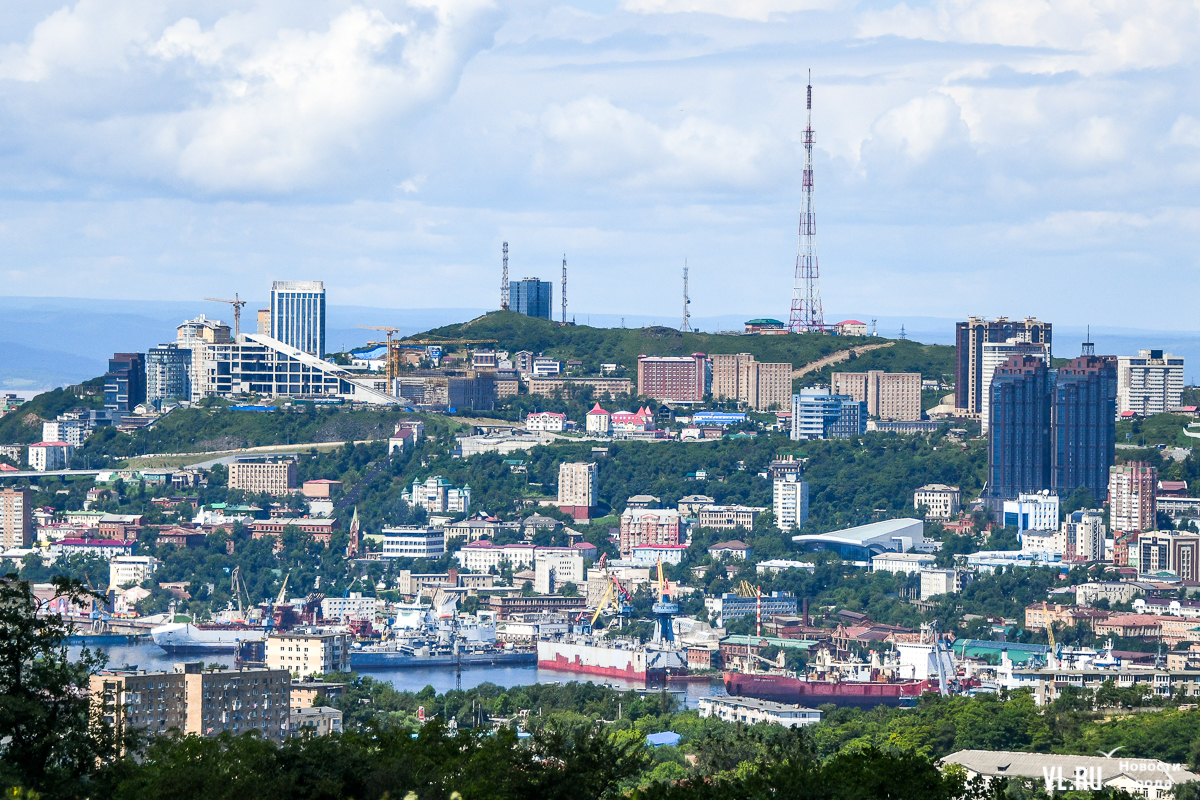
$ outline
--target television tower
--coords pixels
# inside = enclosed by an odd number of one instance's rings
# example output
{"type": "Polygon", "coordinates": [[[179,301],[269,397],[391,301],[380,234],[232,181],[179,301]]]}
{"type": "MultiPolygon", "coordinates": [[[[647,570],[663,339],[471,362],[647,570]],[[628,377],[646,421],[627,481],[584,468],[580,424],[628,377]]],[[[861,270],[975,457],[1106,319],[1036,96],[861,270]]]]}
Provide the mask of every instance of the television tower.
{"type": "Polygon", "coordinates": [[[682,324],[680,328],[681,332],[693,332],[690,323],[690,300],[688,290],[688,270],[687,261],[685,257],[685,264],[683,270],[683,313],[682,324]]]}
{"type": "Polygon", "coordinates": [[[503,255],[502,262],[501,297],[501,310],[505,311],[509,310],[510,300],[510,288],[508,272],[508,243],[504,241],[502,251],[503,255]]]}
{"type": "Polygon", "coordinates": [[[566,321],[567,297],[567,261],[564,253],[562,268],[561,289],[561,324],[565,325],[566,321]]]}
{"type": "Polygon", "coordinates": [[[799,223],[799,242],[795,270],[793,295],[789,320],[788,330],[795,333],[821,331],[825,329],[819,283],[819,271],[815,243],[815,223],[813,171],[812,153],[814,138],[811,120],[812,97],[811,68],[807,90],[807,103],[808,121],[804,136],[805,156],[802,189],[802,204],[799,223]]]}

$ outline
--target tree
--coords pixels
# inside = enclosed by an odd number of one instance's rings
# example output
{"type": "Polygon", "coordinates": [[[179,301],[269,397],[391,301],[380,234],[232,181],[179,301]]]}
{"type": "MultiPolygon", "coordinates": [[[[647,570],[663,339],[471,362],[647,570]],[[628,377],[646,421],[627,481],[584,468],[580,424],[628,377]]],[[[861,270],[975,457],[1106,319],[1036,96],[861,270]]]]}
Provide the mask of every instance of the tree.
{"type": "MultiPolygon", "coordinates": [[[[0,785],[25,787],[49,797],[72,796],[105,763],[118,755],[120,742],[88,697],[89,677],[105,666],[105,657],[86,648],[73,663],[68,657],[67,638],[69,631],[59,614],[37,615],[45,609],[28,584],[11,574],[0,579],[0,785]]],[[[73,602],[85,602],[93,596],[77,582],[55,577],[56,596],[73,602]]]]}

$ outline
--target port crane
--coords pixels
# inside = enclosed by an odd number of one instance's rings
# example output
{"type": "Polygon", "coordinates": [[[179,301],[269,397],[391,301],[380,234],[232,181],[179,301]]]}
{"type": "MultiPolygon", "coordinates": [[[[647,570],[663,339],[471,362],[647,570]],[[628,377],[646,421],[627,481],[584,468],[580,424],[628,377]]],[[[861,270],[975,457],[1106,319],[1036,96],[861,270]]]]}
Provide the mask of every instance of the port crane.
{"type": "Polygon", "coordinates": [[[665,577],[661,556],[657,564],[658,590],[656,600],[652,607],[655,623],[653,642],[674,642],[673,618],[679,613],[679,605],[671,601],[669,597],[669,585],[665,577]]]}
{"type": "Polygon", "coordinates": [[[235,326],[234,327],[234,333],[235,341],[240,332],[240,318],[241,310],[248,302],[240,300],[239,294],[235,293],[235,297],[233,300],[208,297],[204,298],[207,301],[226,303],[230,304],[233,309],[235,326]]]}
{"type": "Polygon", "coordinates": [[[742,597],[747,598],[756,598],[756,636],[761,638],[762,605],[761,601],[763,594],[760,586],[752,586],[747,580],[742,580],[737,589],[737,594],[742,597]]]}

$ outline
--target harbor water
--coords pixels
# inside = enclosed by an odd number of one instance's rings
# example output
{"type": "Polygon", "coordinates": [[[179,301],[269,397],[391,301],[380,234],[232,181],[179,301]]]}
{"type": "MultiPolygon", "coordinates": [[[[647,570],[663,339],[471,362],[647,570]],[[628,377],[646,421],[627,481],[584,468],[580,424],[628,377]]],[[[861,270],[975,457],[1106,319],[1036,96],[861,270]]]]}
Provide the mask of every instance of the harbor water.
{"type": "MultiPolygon", "coordinates": [[[[530,666],[492,666],[462,667],[461,684],[464,691],[488,682],[506,688],[542,683],[568,683],[574,681],[588,681],[621,690],[646,691],[645,683],[629,682],[612,678],[583,676],[571,673],[542,669],[530,666]]],[[[150,671],[171,670],[175,664],[184,661],[201,661],[206,664],[218,664],[234,667],[234,655],[230,653],[211,653],[183,656],[169,654],[150,641],[134,644],[123,641],[106,641],[102,639],[89,646],[108,655],[108,667],[116,669],[127,667],[150,671]]],[[[454,668],[373,668],[356,670],[360,674],[391,683],[399,691],[418,692],[430,685],[439,694],[455,689],[456,677],[454,668]]],[[[689,708],[695,708],[701,697],[725,695],[724,687],[719,683],[670,684],[667,689],[689,708]]],[[[82,644],[70,648],[70,656],[76,659],[82,648],[82,644]]]]}

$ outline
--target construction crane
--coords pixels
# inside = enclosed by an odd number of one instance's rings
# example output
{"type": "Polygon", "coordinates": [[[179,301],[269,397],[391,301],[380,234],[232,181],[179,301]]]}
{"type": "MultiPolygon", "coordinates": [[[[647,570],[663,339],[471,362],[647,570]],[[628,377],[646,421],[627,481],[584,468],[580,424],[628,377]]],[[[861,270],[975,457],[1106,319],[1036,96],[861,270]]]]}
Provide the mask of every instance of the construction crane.
{"type": "Polygon", "coordinates": [[[275,602],[276,605],[281,605],[285,604],[286,598],[286,590],[289,578],[290,578],[290,570],[286,575],[278,595],[275,602]]]}
{"type": "Polygon", "coordinates": [[[1047,601],[1042,601],[1044,618],[1046,625],[1049,645],[1052,653],[1057,652],[1057,647],[1053,629],[1053,625],[1048,608],[1047,601]]]}
{"type": "MultiPolygon", "coordinates": [[[[243,607],[242,598],[242,591],[244,583],[240,575],[240,567],[236,566],[232,569],[231,585],[231,589],[237,604],[239,619],[244,619],[245,612],[243,607]]],[[[247,600],[249,599],[247,591],[247,600]]]]}
{"type": "Polygon", "coordinates": [[[737,589],[737,594],[742,597],[747,598],[756,598],[756,636],[761,638],[762,603],[761,605],[762,593],[761,587],[752,586],[748,581],[742,580],[737,589]]]}
{"type": "Polygon", "coordinates": [[[384,326],[378,326],[356,325],[361,329],[385,331],[386,343],[368,342],[369,345],[386,344],[386,368],[388,384],[387,389],[388,395],[393,392],[393,381],[398,371],[398,356],[393,349],[393,336],[401,330],[399,328],[384,326]]]}
{"type": "Polygon", "coordinates": [[[226,303],[230,304],[233,308],[234,318],[235,323],[234,330],[235,341],[240,332],[240,318],[241,310],[247,303],[247,301],[241,301],[239,294],[235,293],[235,298],[232,300],[208,297],[204,298],[207,301],[226,303]]]}

